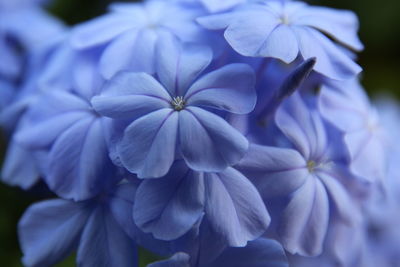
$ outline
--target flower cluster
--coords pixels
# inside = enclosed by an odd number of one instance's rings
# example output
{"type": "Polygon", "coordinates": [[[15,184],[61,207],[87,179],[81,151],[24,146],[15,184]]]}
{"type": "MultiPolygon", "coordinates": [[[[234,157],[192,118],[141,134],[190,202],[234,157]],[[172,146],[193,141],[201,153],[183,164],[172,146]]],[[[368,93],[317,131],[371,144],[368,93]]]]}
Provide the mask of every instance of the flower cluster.
{"type": "Polygon", "coordinates": [[[391,266],[397,254],[392,244],[400,244],[399,231],[394,227],[400,192],[395,165],[400,149],[388,144],[396,141],[396,136],[386,136],[384,128],[397,133],[400,127],[394,123],[400,112],[395,104],[379,104],[383,126],[378,121],[378,111],[370,102],[359,82],[360,66],[355,62],[356,54],[364,48],[357,36],[358,20],[353,12],[308,5],[300,1],[280,0],[151,0],[111,4],[107,14],[71,27],[65,26],[42,9],[42,0],[0,1],[0,124],[9,138],[9,146],[2,170],[2,182],[29,190],[37,184],[44,183],[55,198],[37,203],[28,208],[17,225],[24,266],[53,266],[75,251],[77,266],[138,266],[138,245],[165,259],[147,265],[151,267],[235,267],[338,266],[350,267],[391,266]],[[390,200],[379,198],[386,187],[390,200]]]}

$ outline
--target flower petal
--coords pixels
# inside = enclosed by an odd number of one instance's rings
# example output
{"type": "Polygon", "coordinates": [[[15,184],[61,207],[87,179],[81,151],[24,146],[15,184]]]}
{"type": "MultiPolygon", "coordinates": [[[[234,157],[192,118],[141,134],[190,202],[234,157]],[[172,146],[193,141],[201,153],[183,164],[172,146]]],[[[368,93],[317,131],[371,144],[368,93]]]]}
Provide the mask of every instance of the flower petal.
{"type": "Polygon", "coordinates": [[[170,168],[175,158],[175,147],[177,138],[178,120],[178,114],[172,110],[164,108],[153,112],[136,120],[126,128],[122,139],[117,145],[117,150],[122,163],[130,172],[135,173],[141,178],[154,178],[164,176],[170,168]]]}
{"type": "Polygon", "coordinates": [[[235,17],[227,28],[224,34],[225,38],[235,51],[244,56],[257,57],[263,57],[262,51],[264,50],[269,36],[272,32],[280,23],[276,15],[265,10],[251,10],[253,11],[242,12],[235,17]]]}
{"type": "Polygon", "coordinates": [[[302,10],[301,14],[297,15],[293,20],[296,25],[304,25],[313,27],[326,34],[330,37],[342,44],[351,48],[357,51],[362,51],[363,46],[357,35],[357,32],[359,27],[358,18],[354,12],[345,10],[338,10],[324,7],[308,6],[302,10]]]}
{"type": "Polygon", "coordinates": [[[244,158],[235,167],[253,181],[263,198],[267,198],[287,196],[294,192],[305,183],[309,173],[306,166],[307,164],[305,160],[296,150],[291,149],[263,146],[251,144],[249,150],[244,158]]]}
{"type": "Polygon", "coordinates": [[[229,168],[225,171],[220,173],[204,173],[206,192],[206,205],[205,210],[211,225],[215,232],[219,233],[225,239],[229,246],[245,246],[247,242],[256,239],[264,233],[269,225],[271,219],[257,190],[247,178],[233,168],[229,168]]]}
{"type": "Polygon", "coordinates": [[[228,167],[238,162],[244,155],[248,148],[248,143],[247,139],[231,126],[226,121],[210,112],[201,109],[196,107],[190,107],[179,112],[179,129],[180,147],[183,157],[190,168],[200,171],[223,171],[228,167]]]}
{"type": "Polygon", "coordinates": [[[75,203],[64,200],[52,200],[38,203],[30,206],[19,222],[18,227],[19,238],[24,256],[22,260],[26,266],[51,266],[60,261],[71,253],[76,247],[79,241],[80,235],[87,220],[90,214],[90,210],[85,203],[75,203]]]}
{"type": "Polygon", "coordinates": [[[282,104],[275,116],[275,122],[279,128],[292,143],[301,154],[307,159],[317,158],[322,155],[326,148],[327,144],[327,138],[322,119],[319,115],[316,110],[306,106],[306,104],[299,94],[295,93],[282,104]]]}
{"type": "Polygon", "coordinates": [[[255,79],[255,74],[251,67],[245,64],[231,64],[207,74],[194,83],[187,92],[185,96],[188,105],[203,106],[224,110],[234,113],[241,114],[246,114],[250,112],[254,109],[256,102],[255,79]]]}
{"type": "Polygon", "coordinates": [[[132,17],[128,16],[121,16],[120,14],[110,13],[94,19],[90,21],[84,23],[76,27],[72,33],[72,42],[73,46],[80,49],[85,48],[101,45],[111,40],[122,33],[126,31],[135,27],[135,21],[132,17]]]}
{"type": "Polygon", "coordinates": [[[259,55],[265,57],[277,58],[288,64],[294,61],[297,57],[299,53],[298,41],[293,31],[289,25],[281,24],[275,28],[269,35],[262,46],[259,51],[259,55]]]}
{"type": "Polygon", "coordinates": [[[196,222],[200,219],[203,214],[204,194],[204,187],[202,174],[188,169],[183,161],[179,161],[172,166],[169,173],[161,179],[149,179],[142,182],[138,188],[134,208],[134,216],[135,222],[144,232],[153,234],[155,238],[163,240],[174,240],[180,237],[191,229],[196,222]]]}
{"type": "Polygon", "coordinates": [[[165,108],[170,106],[170,97],[164,88],[150,75],[143,73],[120,72],[115,77],[105,84],[102,95],[93,97],[91,101],[95,110],[104,116],[118,119],[127,118],[134,118],[159,109],[165,108]]]}
{"type": "Polygon", "coordinates": [[[325,189],[320,181],[313,176],[309,176],[305,184],[294,193],[289,203],[283,212],[279,222],[278,231],[281,243],[282,243],[286,250],[293,254],[297,253],[303,256],[314,256],[319,255],[322,251],[323,242],[325,238],[327,230],[329,218],[329,204],[327,195],[325,189]]]}
{"type": "Polygon", "coordinates": [[[103,206],[98,206],[93,212],[89,218],[82,234],[77,255],[77,266],[99,266],[122,267],[137,267],[138,265],[137,249],[133,240],[128,237],[115,220],[107,208],[103,206]]]}
{"type": "Polygon", "coordinates": [[[28,150],[15,141],[11,141],[8,147],[5,159],[2,167],[1,174],[1,181],[9,185],[14,186],[19,186],[23,189],[26,190],[30,188],[38,182],[41,174],[39,170],[32,151],[28,150]]]}
{"type": "Polygon", "coordinates": [[[135,30],[130,30],[124,33],[119,36],[108,45],[101,56],[99,65],[101,73],[105,79],[109,79],[113,76],[119,71],[127,70],[133,62],[132,58],[135,50],[134,47],[136,40],[138,36],[138,32],[135,28],[135,30]],[[121,51],[124,51],[124,55],[125,56],[121,57],[121,51]]]}
{"type": "Polygon", "coordinates": [[[178,96],[183,96],[193,82],[198,76],[210,63],[212,59],[212,51],[209,47],[192,44],[181,44],[176,38],[169,34],[163,36],[158,42],[156,51],[157,55],[157,65],[156,63],[158,77],[163,85],[167,88],[171,95],[178,96]]]}
{"type": "Polygon", "coordinates": [[[132,212],[134,204],[134,200],[136,195],[137,185],[133,183],[126,183],[119,185],[111,195],[108,204],[111,213],[114,218],[120,226],[131,239],[135,240],[136,244],[137,244],[151,251],[160,255],[167,255],[171,253],[170,242],[163,241],[155,239],[151,234],[146,234],[141,231],[137,226],[134,221],[132,217],[132,212]]]}
{"type": "Polygon", "coordinates": [[[59,195],[68,199],[73,199],[77,201],[92,198],[103,189],[111,186],[117,182],[114,173],[113,175],[114,168],[108,156],[108,151],[104,133],[104,129],[102,119],[86,118],[76,123],[62,134],[55,142],[50,152],[49,159],[49,171],[48,175],[45,179],[50,188],[59,195]]]}
{"type": "Polygon", "coordinates": [[[314,57],[318,59],[315,65],[314,70],[330,78],[337,80],[344,80],[353,78],[362,71],[362,68],[357,64],[338,46],[333,43],[325,36],[323,34],[312,28],[295,27],[293,29],[299,41],[299,46],[301,54],[304,59],[308,59],[314,57]]]}

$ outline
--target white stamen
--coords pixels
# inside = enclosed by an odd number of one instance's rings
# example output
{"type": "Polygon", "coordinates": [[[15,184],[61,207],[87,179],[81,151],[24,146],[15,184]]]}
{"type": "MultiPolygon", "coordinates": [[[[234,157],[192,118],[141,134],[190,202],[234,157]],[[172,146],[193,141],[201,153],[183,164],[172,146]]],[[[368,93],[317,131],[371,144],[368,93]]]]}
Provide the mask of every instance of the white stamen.
{"type": "Polygon", "coordinates": [[[179,111],[183,109],[184,109],[185,105],[185,102],[182,96],[177,96],[179,97],[174,97],[171,103],[172,107],[177,111],[179,111]]]}

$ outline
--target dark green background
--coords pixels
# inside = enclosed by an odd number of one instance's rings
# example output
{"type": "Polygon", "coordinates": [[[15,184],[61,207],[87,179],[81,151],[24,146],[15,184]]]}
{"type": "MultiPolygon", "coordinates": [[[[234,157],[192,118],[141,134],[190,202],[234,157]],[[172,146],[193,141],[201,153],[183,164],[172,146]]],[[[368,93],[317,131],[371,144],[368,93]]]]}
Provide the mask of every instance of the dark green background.
{"type": "MultiPolygon", "coordinates": [[[[310,2],[314,4],[353,10],[359,15],[361,23],[360,36],[366,47],[365,51],[361,53],[359,62],[364,67],[363,82],[368,92],[372,95],[384,92],[390,92],[400,97],[398,87],[400,80],[399,50],[400,46],[400,25],[399,21],[400,1],[394,0],[377,1],[373,0],[315,0],[310,2]]],[[[10,188],[0,184],[0,266],[10,267],[21,266],[19,262],[21,257],[16,234],[16,226],[18,219],[29,204],[39,199],[38,195],[34,193],[24,193],[15,188],[10,188]]],[[[61,18],[69,24],[74,24],[91,18],[104,12],[109,1],[103,0],[57,0],[50,8],[51,12],[61,18]]],[[[74,266],[73,257],[58,266],[74,266]]],[[[6,143],[0,142],[0,151],[4,153],[6,143]]]]}

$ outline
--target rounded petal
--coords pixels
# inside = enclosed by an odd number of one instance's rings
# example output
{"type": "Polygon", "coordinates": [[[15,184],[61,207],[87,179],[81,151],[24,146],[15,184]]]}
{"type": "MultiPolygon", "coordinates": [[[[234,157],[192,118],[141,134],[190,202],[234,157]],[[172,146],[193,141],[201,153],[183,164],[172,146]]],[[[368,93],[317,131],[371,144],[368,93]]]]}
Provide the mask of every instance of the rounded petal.
{"type": "Polygon", "coordinates": [[[235,167],[242,171],[247,177],[253,181],[263,198],[267,198],[287,196],[294,192],[305,183],[309,173],[307,168],[307,164],[304,158],[296,150],[290,149],[264,146],[254,145],[252,144],[245,156],[235,167]]]}
{"type": "Polygon", "coordinates": [[[327,144],[327,138],[325,128],[323,124],[322,119],[317,112],[317,111],[306,105],[306,104],[299,94],[295,93],[283,103],[276,113],[275,117],[275,121],[278,127],[292,143],[301,154],[307,159],[320,157],[325,151],[327,144]]]}
{"type": "Polygon", "coordinates": [[[315,57],[317,61],[315,65],[314,70],[330,78],[337,80],[345,80],[353,78],[362,71],[362,68],[357,64],[338,46],[321,33],[314,29],[308,28],[297,27],[293,29],[298,39],[300,51],[303,58],[307,59],[315,57]]]}
{"type": "Polygon", "coordinates": [[[210,73],[202,77],[192,85],[185,95],[186,100],[188,105],[201,106],[209,107],[227,111],[238,114],[246,114],[250,112],[254,109],[256,103],[257,97],[255,89],[255,74],[251,67],[245,64],[231,64],[210,73]]]}
{"type": "Polygon", "coordinates": [[[364,47],[358,37],[357,32],[359,27],[358,18],[354,12],[346,10],[340,10],[323,7],[308,6],[302,10],[301,14],[297,15],[294,21],[297,25],[304,25],[316,28],[317,29],[340,43],[357,51],[361,51],[364,47]]]}
{"type": "Polygon", "coordinates": [[[322,252],[323,244],[327,232],[329,219],[329,204],[327,195],[324,187],[320,181],[313,176],[309,176],[305,184],[294,193],[288,204],[282,214],[278,226],[279,239],[287,251],[293,254],[297,253],[303,256],[317,256],[322,252]]]}
{"type": "Polygon", "coordinates": [[[265,42],[259,51],[259,55],[265,57],[277,58],[288,64],[294,61],[297,57],[299,53],[298,41],[293,31],[289,25],[281,24],[274,29],[269,35],[265,41],[265,42]]]}
{"type": "Polygon", "coordinates": [[[222,0],[218,1],[210,0],[202,0],[203,3],[209,11],[213,13],[218,12],[232,8],[240,4],[245,3],[245,0],[222,0]]]}
{"type": "Polygon", "coordinates": [[[178,96],[183,96],[193,82],[199,75],[210,63],[212,59],[212,51],[209,47],[192,44],[181,44],[176,38],[169,34],[167,34],[158,40],[156,52],[157,54],[157,63],[156,65],[158,78],[161,82],[169,91],[171,95],[178,96]]]}
{"type": "Polygon", "coordinates": [[[183,157],[190,168],[200,171],[208,171],[212,172],[223,171],[228,167],[238,162],[244,155],[248,148],[248,142],[246,138],[224,120],[210,112],[194,107],[190,107],[179,112],[179,133],[180,147],[183,157]]]}
{"type": "Polygon", "coordinates": [[[239,13],[232,21],[227,28],[224,34],[225,38],[235,51],[244,56],[257,57],[263,57],[262,51],[265,50],[266,44],[268,42],[268,38],[272,32],[280,23],[279,19],[272,13],[261,10],[253,10],[239,13]]]}
{"type": "Polygon", "coordinates": [[[25,265],[34,267],[51,266],[60,261],[71,253],[76,247],[79,241],[80,235],[87,220],[90,214],[90,210],[84,203],[80,204],[64,200],[52,200],[38,203],[30,206],[19,222],[18,227],[19,238],[24,256],[22,260],[25,265]]]}
{"type": "Polygon", "coordinates": [[[104,129],[102,119],[87,118],[76,123],[58,137],[50,152],[49,159],[49,172],[45,179],[50,188],[59,195],[64,198],[77,200],[75,201],[85,200],[93,197],[103,189],[111,186],[117,182],[114,173],[114,167],[108,156],[108,150],[104,134],[104,129]]]}
{"type": "Polygon", "coordinates": [[[127,70],[132,65],[134,61],[133,56],[135,52],[135,44],[137,40],[138,36],[138,30],[129,30],[111,42],[105,49],[100,59],[99,65],[101,73],[105,79],[109,79],[114,76],[117,72],[127,70]],[[121,56],[121,51],[124,51],[124,56],[121,56]]]}
{"type": "Polygon", "coordinates": [[[135,222],[144,232],[153,234],[155,238],[163,240],[175,240],[190,230],[193,226],[203,215],[204,193],[204,187],[202,174],[188,169],[183,161],[177,161],[171,168],[169,173],[164,177],[160,179],[148,179],[142,182],[138,188],[134,208],[134,216],[135,222]]]}
{"type": "Polygon", "coordinates": [[[111,40],[122,33],[131,29],[135,27],[135,21],[129,16],[122,16],[118,14],[114,14],[110,13],[112,14],[107,14],[100,17],[84,23],[76,27],[72,33],[72,43],[74,47],[82,49],[103,44],[111,40]]]}
{"type": "Polygon", "coordinates": [[[264,233],[269,225],[270,221],[269,215],[257,190],[247,178],[233,168],[229,168],[225,171],[220,173],[205,173],[206,203],[205,211],[212,228],[224,238],[229,246],[240,247],[245,246],[247,242],[256,239],[264,233]]]}
{"type": "Polygon", "coordinates": [[[30,188],[38,182],[41,174],[38,167],[34,156],[32,152],[14,141],[11,141],[7,151],[1,171],[1,181],[9,185],[14,186],[18,186],[26,190],[30,188]]]}
{"type": "Polygon", "coordinates": [[[178,114],[170,109],[161,109],[140,118],[135,121],[126,128],[122,139],[117,145],[117,150],[123,165],[129,172],[136,173],[141,178],[155,178],[163,176],[168,172],[175,158],[175,149],[177,137],[178,121],[178,114]]]}
{"type": "Polygon", "coordinates": [[[90,216],[84,229],[80,242],[77,255],[77,266],[98,266],[121,267],[137,267],[138,265],[137,249],[133,240],[129,238],[112,216],[107,208],[99,206],[90,216]]]}
{"type": "Polygon", "coordinates": [[[93,97],[91,101],[95,110],[104,116],[118,119],[125,118],[134,118],[159,109],[165,108],[170,106],[170,96],[162,86],[150,75],[143,73],[120,72],[115,77],[105,84],[102,95],[93,97]]]}

